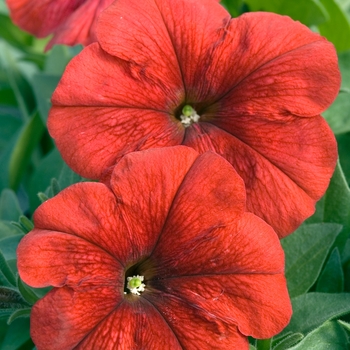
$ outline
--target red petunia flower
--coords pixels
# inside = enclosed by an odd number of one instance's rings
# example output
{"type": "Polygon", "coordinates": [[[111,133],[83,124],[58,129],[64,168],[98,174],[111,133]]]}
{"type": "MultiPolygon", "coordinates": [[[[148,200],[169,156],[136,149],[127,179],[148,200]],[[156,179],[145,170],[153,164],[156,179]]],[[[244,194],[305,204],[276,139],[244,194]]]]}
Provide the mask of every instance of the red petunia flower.
{"type": "Polygon", "coordinates": [[[115,0],[18,0],[6,0],[13,22],[23,29],[36,36],[41,38],[53,34],[53,37],[45,49],[49,49],[55,44],[75,45],[80,44],[87,45],[97,40],[95,31],[98,17],[101,11],[110,5],[115,0]]]}
{"type": "Polygon", "coordinates": [[[247,13],[233,20],[221,5],[210,0],[143,0],[118,0],[101,14],[97,30],[98,42],[88,47],[71,62],[53,96],[53,107],[49,116],[49,130],[65,160],[75,171],[87,178],[97,179],[124,154],[136,150],[182,144],[190,146],[200,152],[212,150],[226,158],[235,168],[245,182],[247,193],[247,208],[273,226],[281,237],[287,235],[314,212],[315,202],[324,194],[334,169],[337,157],[336,141],[326,122],[319,114],[329,106],[338,92],[340,80],[336,53],[332,44],[300,23],[283,16],[269,13],[247,13]]]}
{"type": "Polygon", "coordinates": [[[31,335],[38,349],[172,349],[248,349],[247,335],[262,338],[274,336],[286,326],[291,316],[291,308],[284,276],[284,255],[277,236],[270,226],[253,214],[245,212],[245,192],[243,182],[228,162],[212,152],[202,154],[183,146],[132,153],[124,157],[114,169],[109,188],[101,183],[79,183],[68,188],[39,207],[34,215],[35,229],[23,238],[18,247],[18,267],[21,278],[33,287],[55,286],[48,294],[34,305],[31,316],[31,335]]]}

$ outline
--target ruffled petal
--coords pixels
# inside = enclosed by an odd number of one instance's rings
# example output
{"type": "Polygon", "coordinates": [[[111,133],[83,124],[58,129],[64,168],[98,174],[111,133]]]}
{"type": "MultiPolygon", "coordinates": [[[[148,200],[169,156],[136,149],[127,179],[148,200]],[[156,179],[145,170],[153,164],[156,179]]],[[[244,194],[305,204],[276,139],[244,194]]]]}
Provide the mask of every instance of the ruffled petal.
{"type": "MultiPolygon", "coordinates": [[[[32,0],[7,0],[6,2],[10,10],[11,17],[14,23],[23,29],[39,37],[44,37],[50,34],[86,0],[75,0],[71,1],[65,0],[54,1],[50,0],[44,0],[40,1],[32,0]]],[[[98,1],[89,1],[93,3],[98,1]]]]}
{"type": "Polygon", "coordinates": [[[181,343],[183,349],[219,350],[224,349],[231,349],[248,350],[249,346],[247,338],[240,333],[235,326],[220,319],[206,310],[194,307],[186,299],[178,298],[174,295],[163,293],[162,294],[154,292],[143,296],[152,303],[166,321],[181,343]]]}
{"type": "MultiPolygon", "coordinates": [[[[288,17],[270,13],[257,12],[244,14],[232,20],[222,33],[221,41],[218,41],[212,50],[203,51],[208,64],[199,65],[197,77],[198,85],[207,84],[215,96],[217,103],[210,107],[214,112],[227,109],[234,111],[234,115],[263,113],[269,115],[289,113],[301,116],[314,116],[319,114],[327,108],[334,100],[339,90],[340,84],[340,74],[337,61],[336,51],[331,43],[305,26],[288,17]]],[[[200,96],[201,99],[209,100],[207,96],[200,96]]]]}
{"type": "Polygon", "coordinates": [[[120,217],[122,215],[115,196],[106,186],[100,183],[86,183],[74,184],[62,191],[56,196],[43,203],[34,213],[34,224],[37,229],[62,232],[79,237],[99,247],[107,252],[117,260],[124,266],[126,262],[124,261],[125,251],[130,252],[129,232],[127,227],[120,217]]]}
{"type": "Polygon", "coordinates": [[[169,279],[159,282],[158,286],[163,296],[171,295],[173,299],[181,300],[187,307],[200,314],[206,314],[212,318],[230,326],[236,325],[239,331],[246,336],[252,336],[256,338],[269,338],[281,332],[288,324],[292,314],[292,310],[285,279],[283,274],[261,274],[252,272],[252,274],[218,274],[206,276],[192,276],[169,279]]]}
{"type": "MultiPolygon", "coordinates": [[[[317,132],[312,131],[304,124],[306,130],[297,130],[298,122],[294,126],[291,122],[291,133],[286,132],[287,124],[281,123],[279,131],[282,135],[276,132],[277,142],[268,137],[268,132],[274,133],[272,126],[264,130],[263,122],[260,129],[251,128],[250,139],[260,134],[262,138],[266,136],[265,145],[267,149],[260,152],[260,147],[255,149],[248,144],[240,140],[240,136],[236,137],[208,123],[195,124],[187,129],[184,141],[185,145],[192,147],[201,153],[212,150],[228,160],[244,180],[247,193],[247,209],[262,218],[274,228],[281,238],[294,231],[305,219],[313,214],[315,203],[326,189],[336,160],[334,145],[334,141],[330,139],[328,129],[323,128],[326,137],[321,136],[322,140],[327,140],[327,146],[332,145],[333,148],[323,153],[324,146],[319,146],[316,136],[317,132]],[[299,133],[310,131],[311,139],[304,144],[295,140],[308,139],[295,136],[294,129],[299,133]],[[284,160],[278,162],[278,157],[271,156],[281,143],[281,149],[286,151],[285,155],[279,154],[284,160]],[[294,159],[291,153],[290,144],[283,139],[284,132],[288,141],[297,143],[293,148],[299,152],[294,159]],[[302,158],[306,148],[309,152],[312,148],[317,155],[313,161],[307,154],[305,162],[302,158]],[[310,173],[315,169],[320,169],[324,167],[320,174],[313,173],[314,179],[310,173]],[[298,176],[298,184],[291,176],[298,176]],[[306,162],[310,160],[312,164],[316,164],[315,168],[306,162]],[[298,165],[301,165],[299,177],[298,174],[298,165]],[[299,187],[299,183],[303,183],[303,187],[299,187]],[[272,159],[268,160],[269,152],[272,159]],[[288,164],[288,154],[291,162],[288,164]],[[308,188],[308,194],[303,188],[308,188]],[[283,166],[290,170],[283,170],[283,166]],[[317,190],[318,196],[314,195],[317,190]]],[[[245,122],[244,127],[250,128],[245,122]]]]}
{"type": "Polygon", "coordinates": [[[177,90],[157,86],[141,77],[133,76],[132,72],[122,67],[122,62],[103,52],[97,44],[93,44],[88,47],[70,63],[53,96],[53,107],[50,112],[48,123],[48,128],[66,162],[77,172],[87,178],[100,178],[104,170],[113,164],[119,156],[129,152],[146,148],[169,146],[180,144],[183,137],[184,129],[180,122],[167,112],[170,107],[177,104],[177,90]]]}
{"type": "Polygon", "coordinates": [[[151,148],[171,146],[181,144],[184,134],[183,127],[173,122],[167,114],[155,111],[130,108],[98,107],[54,107],[51,112],[49,122],[49,128],[51,135],[55,138],[57,147],[69,166],[82,176],[92,179],[101,179],[106,169],[114,165],[119,158],[130,152],[151,148]]]}
{"type": "Polygon", "coordinates": [[[158,279],[177,278],[181,276],[221,275],[246,274],[284,274],[284,254],[277,236],[273,229],[262,220],[253,214],[247,213],[236,214],[231,217],[225,216],[215,227],[207,218],[211,216],[211,205],[210,201],[198,205],[194,210],[201,214],[201,220],[188,218],[180,218],[175,212],[184,213],[192,206],[186,203],[184,195],[180,200],[176,199],[173,204],[171,213],[157,245],[150,259],[158,264],[154,272],[154,284],[158,279]]]}
{"type": "Polygon", "coordinates": [[[95,288],[81,289],[76,289],[68,287],[55,288],[48,293],[45,297],[37,302],[32,309],[31,316],[31,336],[38,350],[43,350],[72,349],[83,340],[88,333],[92,330],[117,307],[119,290],[116,292],[113,287],[102,287],[96,286],[95,288]]]}
{"type": "Polygon", "coordinates": [[[83,288],[101,286],[113,286],[121,299],[124,288],[124,271],[123,266],[108,253],[87,240],[65,233],[34,229],[22,239],[18,247],[17,252],[18,260],[17,264],[20,276],[26,283],[34,287],[40,287],[53,286],[57,287],[66,286],[83,288]]]}
{"type": "Polygon", "coordinates": [[[38,37],[45,37],[53,33],[53,37],[45,49],[49,49],[55,44],[75,45],[80,44],[87,45],[97,40],[96,35],[96,26],[97,20],[101,11],[109,6],[114,0],[61,0],[57,1],[47,0],[38,1],[28,0],[7,0],[12,20],[21,28],[38,37]]]}
{"type": "MultiPolygon", "coordinates": [[[[100,13],[110,5],[115,0],[86,0],[68,17],[64,18],[54,30],[54,35],[47,46],[46,50],[51,48],[54,44],[62,44],[72,46],[79,44],[81,44],[85,46],[97,41],[96,28],[100,13]]],[[[55,12],[51,13],[54,17],[55,12]]]]}
{"type": "Polygon", "coordinates": [[[115,167],[111,178],[110,185],[116,197],[121,209],[119,220],[122,220],[128,228],[129,246],[125,246],[124,250],[125,258],[122,259],[140,261],[141,257],[145,257],[151,253],[162,229],[167,217],[168,213],[179,187],[198,155],[194,150],[183,146],[171,147],[173,148],[152,149],[147,151],[130,153],[122,159],[115,167]],[[131,251],[130,246],[134,248],[131,251]]]}
{"type": "Polygon", "coordinates": [[[130,302],[124,302],[120,304],[116,310],[91,331],[77,347],[76,349],[88,350],[105,349],[103,350],[126,349],[164,350],[162,349],[180,350],[184,348],[181,345],[183,339],[178,339],[170,327],[159,312],[148,302],[143,298],[134,297],[130,302]]]}

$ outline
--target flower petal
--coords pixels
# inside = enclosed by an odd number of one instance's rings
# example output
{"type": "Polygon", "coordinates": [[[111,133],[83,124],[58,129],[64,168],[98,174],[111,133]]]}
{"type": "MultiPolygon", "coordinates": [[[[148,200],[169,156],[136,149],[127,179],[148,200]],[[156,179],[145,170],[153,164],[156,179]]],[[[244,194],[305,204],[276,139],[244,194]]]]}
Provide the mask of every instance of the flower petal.
{"type": "Polygon", "coordinates": [[[198,153],[191,149],[183,146],[158,149],[151,149],[147,151],[130,153],[119,162],[114,169],[111,180],[111,188],[117,198],[121,211],[120,218],[128,228],[129,244],[133,247],[132,251],[125,245],[125,256],[124,260],[135,260],[148,255],[152,251],[161,231],[177,191],[188,171],[198,156],[198,153]]]}
{"type": "Polygon", "coordinates": [[[268,160],[282,171],[314,200],[319,200],[327,188],[335,167],[337,158],[337,144],[333,133],[326,121],[320,115],[313,118],[300,118],[291,116],[272,119],[261,116],[248,116],[242,115],[236,118],[230,117],[220,116],[213,124],[226,131],[268,160]]]}
{"type": "Polygon", "coordinates": [[[116,290],[116,296],[119,289],[119,297],[122,296],[124,288],[124,271],[123,266],[105,251],[93,244],[81,238],[65,233],[34,229],[21,240],[17,250],[18,262],[17,264],[20,276],[26,283],[34,287],[42,287],[51,286],[60,287],[65,285],[67,286],[83,288],[101,286],[113,286],[116,290]]]}
{"type": "Polygon", "coordinates": [[[32,0],[6,0],[9,7],[12,20],[21,28],[39,37],[45,37],[51,34],[55,34],[45,49],[51,48],[55,44],[75,45],[80,44],[87,45],[97,40],[95,30],[98,17],[101,11],[111,4],[114,0],[58,0],[54,1],[50,0],[44,0],[40,1],[32,0]]]}
{"type": "MultiPolygon", "coordinates": [[[[333,45],[321,36],[309,30],[306,26],[294,21],[288,17],[275,14],[258,12],[245,14],[232,20],[223,33],[222,40],[217,42],[214,50],[207,52],[203,51],[202,55],[207,57],[207,64],[198,65],[198,80],[198,84],[209,84],[219,104],[211,107],[215,110],[224,110],[228,107],[235,111],[235,115],[265,113],[263,114],[289,113],[302,116],[314,116],[319,114],[327,108],[334,101],[340,86],[340,74],[337,62],[337,56],[333,45]]],[[[209,98],[201,95],[202,100],[209,98]]]]}
{"type": "Polygon", "coordinates": [[[183,128],[172,122],[168,115],[160,112],[130,108],[96,107],[69,107],[69,114],[66,107],[57,107],[52,109],[49,121],[49,127],[51,134],[55,139],[58,148],[68,165],[78,173],[87,178],[94,179],[101,179],[105,170],[115,164],[116,160],[130,152],[156,147],[163,147],[181,144],[184,133],[183,128]]]}
{"type": "Polygon", "coordinates": [[[202,72],[208,68],[206,55],[218,41],[222,40],[222,34],[230,18],[229,13],[215,1],[209,0],[182,0],[178,1],[166,0],[145,0],[141,2],[136,0],[120,0],[106,10],[102,15],[97,29],[99,42],[104,50],[117,57],[133,62],[146,70],[152,67],[158,68],[163,74],[162,79],[171,80],[182,78],[186,91],[186,98],[188,102],[200,95],[203,88],[205,92],[211,89],[210,84],[198,84],[198,68],[202,72]]]}
{"type": "MultiPolygon", "coordinates": [[[[85,46],[97,41],[96,31],[97,21],[101,12],[111,4],[112,4],[114,0],[85,0],[78,8],[73,11],[69,17],[65,17],[54,30],[54,35],[47,46],[46,50],[51,48],[54,44],[63,44],[71,46],[81,44],[85,46]]],[[[52,17],[56,15],[56,11],[52,10],[51,15],[52,17]]]]}
{"type": "MultiPolygon", "coordinates": [[[[289,127],[284,123],[280,123],[280,128],[274,133],[272,126],[264,127],[262,123],[252,121],[252,129],[245,122],[244,127],[251,131],[249,141],[256,136],[260,140],[267,137],[263,143],[267,150],[261,150],[260,146],[256,150],[247,143],[243,142],[238,138],[208,123],[201,123],[187,129],[183,143],[202,153],[209,150],[213,150],[228,160],[244,180],[247,193],[247,209],[262,218],[274,228],[281,238],[295,230],[305,219],[313,214],[315,203],[324,192],[328,184],[336,158],[334,150],[334,140],[326,129],[322,127],[325,132],[325,136],[320,136],[321,140],[328,140],[326,146],[333,146],[324,154],[324,146],[318,144],[317,131],[322,135],[322,130],[312,131],[313,119],[309,119],[311,123],[311,129],[306,126],[307,122],[302,120],[289,127]],[[306,137],[298,139],[294,132],[300,125],[304,126],[306,137]],[[311,159],[307,152],[313,150],[316,159],[311,159]],[[267,136],[271,133],[278,138],[276,142],[267,136]],[[319,175],[313,172],[315,168],[319,170],[323,168],[319,175]],[[289,147],[298,152],[295,156],[291,153],[289,147]],[[261,126],[260,130],[253,128],[257,125],[261,126]],[[282,151],[279,155],[277,150],[280,146],[282,151]],[[307,137],[308,129],[310,133],[310,141],[307,137]],[[299,187],[299,183],[303,183],[303,187],[299,187]],[[298,184],[293,178],[298,178],[298,184]],[[307,194],[303,188],[308,188],[307,194]],[[279,158],[286,159],[278,162],[279,158]],[[264,154],[272,159],[265,158],[264,154]],[[310,160],[311,166],[306,162],[310,160]],[[277,156],[273,157],[274,151],[277,156]],[[312,171],[314,178],[310,175],[312,171]],[[317,198],[315,192],[319,193],[317,198]],[[297,144],[291,146],[293,142],[297,144]],[[302,158],[306,158],[305,163],[302,158]],[[316,165],[314,169],[312,163],[316,165]]],[[[247,137],[244,131],[242,138],[247,137]]],[[[275,127],[278,128],[278,123],[274,123],[275,127]]],[[[321,124],[315,118],[315,123],[321,124]]]]}
{"type": "Polygon", "coordinates": [[[115,311],[101,322],[94,330],[89,333],[79,345],[76,349],[90,350],[100,349],[111,350],[120,348],[125,349],[148,349],[161,350],[165,349],[180,350],[184,348],[181,345],[182,340],[177,338],[158,311],[143,298],[134,297],[133,301],[121,303],[115,311]]]}
{"type": "Polygon", "coordinates": [[[55,28],[57,28],[64,19],[68,17],[81,5],[82,1],[78,0],[73,1],[61,0],[57,1],[47,0],[43,0],[39,2],[35,0],[7,0],[6,2],[9,8],[13,22],[23,29],[39,37],[44,37],[53,32],[55,28]]]}
{"type": "Polygon", "coordinates": [[[60,83],[53,96],[53,107],[50,112],[48,126],[51,135],[55,140],[57,146],[66,162],[77,172],[85,177],[95,179],[101,177],[104,170],[116,162],[117,158],[126,153],[145,148],[169,146],[180,144],[183,138],[184,130],[180,122],[166,112],[166,106],[176,104],[177,95],[173,89],[169,90],[155,86],[151,82],[132,76],[131,71],[124,70],[121,63],[101,50],[98,44],[93,44],[88,47],[70,63],[60,83]]]}
{"type": "Polygon", "coordinates": [[[38,350],[72,349],[83,340],[85,336],[115,309],[118,304],[118,294],[113,287],[97,287],[84,290],[67,287],[55,288],[48,293],[45,297],[37,302],[32,309],[31,314],[31,336],[38,350]]]}
{"type": "Polygon", "coordinates": [[[165,112],[171,107],[177,107],[179,96],[175,82],[169,82],[168,85],[163,82],[157,83],[132,70],[121,60],[108,54],[101,49],[99,43],[94,43],[86,48],[69,63],[61,80],[53,95],[52,100],[53,106],[70,107],[77,107],[81,106],[90,107],[138,108],[165,112]]]}
{"type": "Polygon", "coordinates": [[[183,213],[192,207],[186,201],[187,195],[177,196],[166,224],[152,255],[151,260],[155,262],[157,267],[154,272],[155,276],[152,283],[157,283],[157,278],[168,279],[184,276],[252,274],[284,274],[284,254],[277,236],[273,229],[262,220],[253,214],[249,213],[244,213],[225,218],[215,226],[206,219],[211,216],[211,201],[202,203],[203,208],[194,208],[202,215],[201,222],[189,218],[180,218],[175,213],[183,213]]]}
{"type": "Polygon", "coordinates": [[[201,309],[197,309],[192,305],[181,299],[169,294],[150,293],[144,296],[148,300],[149,300],[160,313],[181,342],[182,349],[199,349],[208,350],[231,349],[248,350],[249,346],[247,338],[240,333],[234,325],[224,322],[206,310],[201,309]]]}
{"type": "MultiPolygon", "coordinates": [[[[269,338],[279,333],[289,323],[292,313],[291,305],[286,286],[286,281],[283,274],[253,274],[232,274],[201,276],[202,275],[176,278],[162,281],[163,285],[161,291],[163,298],[171,294],[173,299],[182,300],[188,307],[201,314],[207,313],[213,319],[219,320],[225,324],[233,326],[236,325],[241,333],[247,336],[252,336],[256,338],[269,338]]],[[[170,305],[162,300],[162,304],[170,305]]]]}
{"type": "Polygon", "coordinates": [[[130,250],[128,229],[124,222],[120,219],[121,213],[114,194],[103,184],[99,183],[90,183],[86,182],[73,185],[62,191],[56,196],[39,206],[34,215],[34,225],[38,229],[63,232],[75,236],[79,237],[101,248],[117,259],[122,265],[126,262],[121,258],[125,255],[124,248],[127,252],[130,250]]]}

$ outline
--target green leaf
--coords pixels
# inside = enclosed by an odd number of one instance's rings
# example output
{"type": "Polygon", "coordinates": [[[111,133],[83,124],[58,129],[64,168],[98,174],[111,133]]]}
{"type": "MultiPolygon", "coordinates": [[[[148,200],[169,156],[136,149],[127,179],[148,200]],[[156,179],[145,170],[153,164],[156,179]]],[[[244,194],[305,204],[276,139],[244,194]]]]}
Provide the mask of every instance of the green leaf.
{"type": "Polygon", "coordinates": [[[4,189],[9,187],[9,172],[8,170],[12,152],[13,152],[13,147],[14,149],[18,136],[17,134],[10,138],[7,144],[5,149],[1,151],[0,158],[0,190],[4,189]]]}
{"type": "Polygon", "coordinates": [[[22,227],[24,232],[27,233],[34,229],[34,225],[32,221],[27,218],[26,216],[22,215],[21,215],[19,219],[19,223],[22,227]]]}
{"type": "Polygon", "coordinates": [[[221,3],[228,11],[231,15],[233,17],[237,17],[242,14],[242,10],[243,0],[222,0],[221,3]]]}
{"type": "Polygon", "coordinates": [[[267,11],[289,16],[295,20],[299,21],[307,26],[316,25],[326,22],[329,18],[327,12],[320,2],[313,0],[292,0],[294,1],[286,0],[244,0],[248,5],[251,11],[267,11]]]}
{"type": "Polygon", "coordinates": [[[6,310],[10,310],[12,314],[12,312],[18,309],[21,309],[30,307],[30,306],[21,296],[15,289],[9,287],[5,287],[3,286],[1,287],[0,288],[0,310],[2,310],[4,315],[6,312],[6,310]]]}
{"type": "Polygon", "coordinates": [[[13,24],[9,17],[1,13],[0,16],[0,24],[1,22],[0,31],[0,37],[6,40],[6,42],[10,43],[10,44],[19,48],[30,45],[32,41],[32,36],[31,36],[18,28],[17,26],[13,24]]]}
{"type": "MultiPolygon", "coordinates": [[[[338,148],[340,163],[347,183],[350,184],[350,158],[349,154],[350,144],[350,132],[347,132],[349,133],[338,135],[337,136],[338,148]]],[[[349,101],[350,99],[350,93],[349,95],[349,101]]],[[[350,119],[350,113],[349,115],[349,121],[350,119]]],[[[350,106],[349,109],[350,111],[350,106]]]]}
{"type": "Polygon", "coordinates": [[[22,317],[29,318],[31,312],[31,308],[26,308],[24,309],[19,309],[12,313],[10,317],[8,319],[7,324],[9,325],[15,320],[19,318],[24,318],[22,317]]]}
{"type": "Polygon", "coordinates": [[[0,251],[0,271],[2,276],[0,276],[1,283],[2,285],[11,286],[16,286],[16,279],[13,273],[8,265],[4,256],[1,250],[0,251]]]}
{"type": "Polygon", "coordinates": [[[341,90],[350,92],[350,49],[349,51],[338,53],[338,61],[342,79],[341,84],[341,90]]]}
{"type": "Polygon", "coordinates": [[[18,275],[17,282],[17,286],[20,292],[22,297],[28,304],[33,305],[37,300],[38,302],[39,298],[32,289],[28,286],[21,280],[19,276],[18,275]]]}
{"type": "Polygon", "coordinates": [[[23,73],[23,70],[26,69],[30,70],[34,66],[27,65],[24,67],[20,66],[19,62],[20,54],[13,49],[6,45],[0,41],[0,67],[5,70],[8,80],[13,91],[16,97],[17,102],[24,120],[28,120],[29,116],[33,111],[35,107],[34,96],[30,86],[26,78],[23,73]]]}
{"type": "Polygon", "coordinates": [[[281,341],[276,344],[273,348],[273,350],[286,350],[297,343],[304,338],[303,334],[299,333],[295,333],[287,336],[281,341]]]}
{"type": "Polygon", "coordinates": [[[21,234],[14,235],[4,238],[0,240],[0,249],[4,255],[6,261],[16,259],[16,250],[18,245],[23,236],[22,232],[21,234]]]}
{"type": "Polygon", "coordinates": [[[32,84],[37,104],[40,115],[44,124],[45,122],[46,124],[49,111],[51,107],[51,98],[54,91],[60,79],[60,76],[54,75],[50,75],[46,73],[41,72],[34,75],[32,80],[32,84]]]}
{"type": "Polygon", "coordinates": [[[0,344],[0,350],[19,350],[32,349],[34,345],[30,338],[30,323],[29,318],[19,318],[6,327],[5,332],[6,330],[5,336],[3,340],[0,344]]]}
{"type": "Polygon", "coordinates": [[[336,321],[346,330],[349,332],[350,332],[350,324],[344,321],[340,320],[336,321]]]}
{"type": "Polygon", "coordinates": [[[324,222],[332,222],[339,223],[344,225],[349,223],[350,219],[350,190],[348,186],[344,175],[338,161],[336,168],[325,196],[324,215],[324,222]]]}
{"type": "Polygon", "coordinates": [[[33,173],[32,177],[30,179],[27,189],[29,200],[32,213],[41,203],[37,195],[40,192],[44,192],[48,186],[50,186],[52,177],[58,179],[62,170],[64,163],[57,149],[55,147],[48,155],[44,157],[38,165],[33,173]]]}
{"type": "Polygon", "coordinates": [[[37,112],[33,117],[30,118],[24,126],[19,137],[11,156],[9,167],[9,171],[10,185],[11,188],[17,189],[22,178],[25,170],[30,160],[30,156],[40,140],[43,134],[45,127],[37,112]]]}
{"type": "Polygon", "coordinates": [[[22,234],[22,231],[12,225],[13,224],[8,222],[2,221],[0,221],[0,241],[4,238],[20,234],[22,234]]]}
{"type": "Polygon", "coordinates": [[[16,195],[12,190],[8,189],[4,189],[1,193],[0,200],[0,220],[15,221],[17,221],[22,213],[21,209],[19,205],[18,200],[16,195]]]}
{"type": "Polygon", "coordinates": [[[288,288],[291,298],[307,292],[315,282],[320,272],[331,246],[342,227],[336,224],[330,224],[323,223],[319,224],[304,224],[291,235],[280,241],[285,252],[286,260],[286,267],[285,272],[287,280],[288,288]]]}
{"type": "Polygon", "coordinates": [[[337,223],[343,225],[343,229],[335,240],[334,247],[337,246],[341,255],[350,233],[350,190],[343,172],[338,161],[338,163],[326,193],[322,199],[316,204],[316,213],[306,221],[307,223],[324,222],[337,223]]]}
{"type": "Polygon", "coordinates": [[[63,163],[62,169],[59,177],[58,180],[59,185],[61,189],[63,189],[75,183],[80,182],[82,181],[82,177],[77,174],[71,169],[69,168],[67,164],[63,163]]]}
{"type": "Polygon", "coordinates": [[[307,335],[300,343],[289,349],[292,350],[348,350],[348,338],[345,332],[339,324],[335,321],[329,321],[323,324],[323,325],[307,335]]]}
{"type": "Polygon", "coordinates": [[[55,45],[48,53],[44,69],[45,73],[59,77],[62,76],[66,66],[73,57],[81,51],[81,46],[72,47],[68,47],[64,45],[55,45]]]}
{"type": "Polygon", "coordinates": [[[344,290],[344,276],[342,268],[341,259],[337,246],[332,252],[323,270],[317,283],[317,287],[316,288],[317,292],[330,293],[342,293],[344,290]]]}
{"type": "Polygon", "coordinates": [[[0,152],[1,152],[5,149],[10,138],[19,130],[22,125],[22,123],[19,119],[9,115],[4,114],[7,112],[0,110],[0,152]]]}
{"type": "Polygon", "coordinates": [[[329,20],[324,23],[320,24],[318,27],[321,34],[334,44],[338,52],[342,52],[350,49],[350,24],[348,18],[342,10],[337,0],[319,0],[326,10],[329,16],[329,20]]]}
{"type": "Polygon", "coordinates": [[[350,90],[348,91],[341,91],[334,102],[323,114],[324,117],[336,135],[346,133],[350,131],[350,90]]]}
{"type": "Polygon", "coordinates": [[[339,293],[335,294],[321,293],[308,293],[292,299],[293,313],[292,318],[288,326],[282,331],[281,335],[286,334],[289,332],[306,334],[315,329],[327,321],[344,315],[350,313],[350,293],[339,293]]]}

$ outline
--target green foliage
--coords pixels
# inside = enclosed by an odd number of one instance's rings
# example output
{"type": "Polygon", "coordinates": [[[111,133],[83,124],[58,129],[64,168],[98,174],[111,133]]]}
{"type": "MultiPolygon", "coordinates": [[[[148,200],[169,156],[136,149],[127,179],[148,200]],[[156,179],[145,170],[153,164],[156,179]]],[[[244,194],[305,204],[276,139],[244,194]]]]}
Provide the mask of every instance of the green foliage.
{"type": "Polygon", "coordinates": [[[245,0],[249,7],[250,11],[265,11],[278,13],[284,15],[288,15],[294,19],[299,21],[304,24],[309,26],[314,25],[318,25],[325,22],[329,19],[329,15],[324,7],[319,1],[313,0],[295,0],[291,1],[271,0],[245,0]]]}
{"type": "Polygon", "coordinates": [[[281,335],[286,334],[289,332],[306,334],[319,327],[325,322],[350,313],[350,293],[307,293],[292,299],[293,311],[293,315],[290,323],[284,330],[281,335]]]}
{"type": "Polygon", "coordinates": [[[286,274],[290,296],[293,297],[306,293],[310,289],[317,279],[330,248],[343,226],[335,224],[318,223],[320,224],[313,224],[303,225],[291,235],[282,240],[282,245],[284,249],[286,257],[286,274]]]}
{"type": "Polygon", "coordinates": [[[332,293],[340,293],[344,292],[344,275],[342,267],[341,258],[337,246],[333,251],[328,260],[318,280],[316,288],[317,292],[332,293]]]}
{"type": "Polygon", "coordinates": [[[321,34],[334,44],[338,52],[342,52],[350,49],[350,24],[349,19],[346,14],[341,8],[340,4],[340,0],[319,0],[326,10],[329,16],[329,20],[324,23],[320,24],[318,27],[321,34]]]}
{"type": "MultiPolygon", "coordinates": [[[[72,48],[57,46],[48,52],[43,52],[48,39],[38,40],[17,28],[9,18],[4,1],[0,0],[0,199],[0,350],[32,350],[34,346],[29,335],[29,318],[31,307],[48,289],[37,290],[28,286],[17,276],[16,249],[23,236],[34,227],[30,217],[41,202],[38,193],[46,200],[73,183],[83,180],[64,163],[48,134],[45,126],[51,104],[50,99],[69,60],[80,51],[80,47],[72,48]]],[[[305,350],[348,349],[350,329],[349,320],[350,308],[350,123],[350,0],[222,0],[223,4],[235,17],[247,11],[270,11],[290,16],[317,31],[333,42],[337,50],[342,78],[341,91],[331,107],[323,115],[336,135],[340,160],[326,194],[317,205],[316,213],[294,233],[281,241],[286,257],[286,275],[294,312],[291,322],[283,332],[271,340],[260,340],[254,345],[250,344],[250,349],[287,350],[305,350]]]]}
{"type": "Polygon", "coordinates": [[[334,321],[328,321],[320,327],[309,334],[298,344],[290,349],[291,350],[342,350],[349,350],[349,340],[346,333],[338,322],[334,321]]]}

